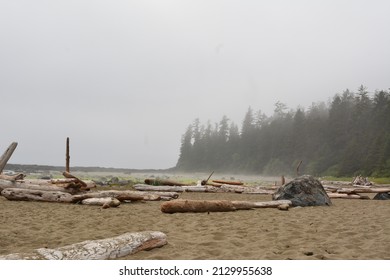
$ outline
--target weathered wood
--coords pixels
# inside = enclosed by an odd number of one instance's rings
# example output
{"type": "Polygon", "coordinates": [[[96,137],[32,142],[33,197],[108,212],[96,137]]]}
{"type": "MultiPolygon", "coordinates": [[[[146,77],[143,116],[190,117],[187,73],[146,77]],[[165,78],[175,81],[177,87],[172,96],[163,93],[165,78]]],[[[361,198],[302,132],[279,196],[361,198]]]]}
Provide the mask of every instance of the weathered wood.
{"type": "Polygon", "coordinates": [[[361,193],[383,193],[390,192],[390,188],[389,187],[377,188],[365,187],[362,187],[358,188],[342,188],[337,190],[338,193],[354,194],[361,193]]]}
{"type": "Polygon", "coordinates": [[[168,192],[205,192],[214,190],[214,192],[216,192],[215,188],[206,186],[157,186],[141,184],[138,184],[134,185],[134,188],[139,191],[147,191],[168,192]]]}
{"type": "Polygon", "coordinates": [[[235,181],[219,180],[211,180],[215,183],[225,185],[232,185],[241,186],[245,184],[239,181],[235,181]]]}
{"type": "Polygon", "coordinates": [[[299,170],[302,163],[302,159],[298,164],[296,168],[296,173],[298,178],[300,175],[300,174],[299,170]]]}
{"type": "Polygon", "coordinates": [[[66,172],[63,172],[63,176],[66,178],[71,179],[75,179],[77,182],[78,183],[82,185],[83,187],[87,187],[87,184],[85,182],[73,175],[68,172],[64,171],[66,172]]]}
{"type": "Polygon", "coordinates": [[[167,244],[167,239],[164,233],[156,231],[142,231],[144,232],[127,233],[111,238],[96,240],[89,240],[54,249],[41,248],[35,250],[31,253],[19,253],[0,256],[0,260],[18,260],[27,259],[38,260],[42,259],[51,260],[99,260],[116,259],[142,251],[161,247],[167,244]]]}
{"type": "Polygon", "coordinates": [[[118,199],[111,197],[101,197],[99,198],[88,198],[81,201],[82,204],[85,205],[93,205],[104,206],[104,208],[114,207],[118,207],[121,203],[118,199]]]}
{"type": "Polygon", "coordinates": [[[35,180],[13,181],[0,179],[0,192],[5,189],[9,188],[26,189],[32,190],[49,191],[55,191],[66,192],[72,194],[81,192],[77,189],[71,188],[65,188],[60,184],[52,184],[47,181],[43,180],[35,180]]]}
{"type": "Polygon", "coordinates": [[[10,175],[0,174],[0,179],[7,180],[11,181],[22,180],[24,179],[26,175],[21,173],[13,175],[10,175]]]}
{"type": "Polygon", "coordinates": [[[212,175],[213,175],[214,171],[212,171],[212,172],[206,180],[202,180],[201,183],[202,187],[204,185],[207,185],[208,182],[212,175]]]}
{"type": "Polygon", "coordinates": [[[166,186],[186,186],[187,184],[182,183],[170,180],[160,179],[156,178],[158,179],[146,179],[144,180],[145,184],[150,185],[157,186],[155,185],[166,186]]]}
{"type": "Polygon", "coordinates": [[[367,196],[364,196],[357,194],[338,193],[333,193],[328,193],[328,196],[332,199],[336,198],[347,199],[371,199],[367,196]]]}
{"type": "MultiPolygon", "coordinates": [[[[153,193],[140,192],[134,191],[124,191],[114,190],[110,190],[108,191],[90,192],[82,194],[74,195],[72,199],[73,199],[73,202],[77,202],[88,198],[99,198],[110,197],[118,199],[120,201],[138,201],[142,200],[147,201],[156,201],[161,200],[161,195],[153,193]]],[[[165,197],[169,196],[164,193],[163,197],[165,197]]]]}
{"type": "Polygon", "coordinates": [[[65,171],[68,173],[70,173],[70,160],[69,145],[69,137],[67,137],[66,142],[66,162],[65,171]]]}
{"type": "Polygon", "coordinates": [[[10,145],[2,155],[0,158],[0,172],[1,174],[8,161],[12,155],[18,144],[17,142],[14,142],[10,144],[10,145]]]}
{"type": "Polygon", "coordinates": [[[73,202],[71,194],[63,192],[57,191],[49,191],[35,190],[15,188],[5,188],[0,194],[9,200],[24,201],[30,201],[53,202],[58,202],[69,203],[73,202]]]}
{"type": "Polygon", "coordinates": [[[177,200],[161,203],[160,210],[165,213],[176,213],[193,212],[197,213],[204,212],[226,212],[240,210],[247,210],[255,208],[276,208],[282,204],[286,204],[291,205],[291,201],[286,200],[261,202],[239,201],[217,200],[177,200]]]}

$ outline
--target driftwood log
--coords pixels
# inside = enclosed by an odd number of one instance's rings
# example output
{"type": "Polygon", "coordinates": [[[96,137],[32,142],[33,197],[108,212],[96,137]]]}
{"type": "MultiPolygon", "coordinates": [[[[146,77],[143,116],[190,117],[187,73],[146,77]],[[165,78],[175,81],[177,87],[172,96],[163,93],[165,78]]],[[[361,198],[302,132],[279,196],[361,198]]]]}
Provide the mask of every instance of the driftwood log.
{"type": "Polygon", "coordinates": [[[41,259],[52,260],[96,260],[117,259],[144,250],[148,250],[161,247],[167,244],[166,234],[156,231],[143,231],[145,232],[126,233],[116,237],[98,240],[90,240],[54,249],[41,248],[35,250],[31,253],[19,253],[0,256],[0,260],[12,260],[33,259],[37,260],[41,259]]]}
{"type": "Polygon", "coordinates": [[[10,144],[10,145],[2,155],[0,158],[0,174],[3,171],[8,161],[12,155],[18,144],[17,142],[14,142],[10,144]]]}
{"type": "Polygon", "coordinates": [[[64,192],[56,191],[47,191],[31,189],[9,188],[7,188],[1,191],[1,195],[9,200],[20,201],[31,201],[54,202],[58,202],[69,203],[73,202],[72,195],[68,193],[64,192]]]}
{"type": "Polygon", "coordinates": [[[89,187],[81,189],[79,185],[75,184],[74,182],[62,183],[53,183],[47,180],[16,180],[18,181],[5,180],[0,178],[0,191],[1,191],[7,188],[13,188],[26,189],[46,191],[57,191],[66,192],[71,194],[80,193],[81,190],[88,190],[95,186],[92,182],[89,187]]]}
{"type": "Polygon", "coordinates": [[[81,204],[82,203],[84,205],[94,205],[103,206],[103,208],[118,207],[121,203],[118,199],[111,197],[102,197],[100,198],[89,198],[82,200],[81,204]]]}
{"type": "Polygon", "coordinates": [[[149,185],[153,185],[170,186],[186,186],[186,184],[174,181],[162,179],[158,179],[159,178],[155,179],[146,179],[144,180],[145,184],[149,185]]]}
{"type": "Polygon", "coordinates": [[[236,181],[219,180],[218,180],[211,180],[215,183],[223,185],[225,184],[228,185],[234,185],[238,186],[245,185],[242,182],[236,181]]]}
{"type": "Polygon", "coordinates": [[[148,201],[155,201],[173,199],[177,198],[179,194],[172,192],[151,192],[131,191],[109,190],[108,191],[90,192],[82,194],[73,195],[73,202],[77,202],[89,198],[95,198],[112,197],[117,199],[120,201],[141,201],[139,200],[148,201]]]}
{"type": "Polygon", "coordinates": [[[0,179],[11,181],[23,180],[24,179],[26,175],[21,173],[17,173],[19,174],[11,175],[0,174],[0,179]]]}
{"type": "Polygon", "coordinates": [[[329,198],[334,199],[334,198],[349,199],[371,199],[368,196],[356,194],[338,193],[327,193],[329,197],[329,198]]]}
{"type": "Polygon", "coordinates": [[[383,188],[375,187],[376,188],[368,187],[362,187],[358,188],[341,188],[336,191],[339,193],[353,194],[362,193],[385,193],[390,192],[390,187],[381,187],[383,188]]]}
{"type": "MultiPolygon", "coordinates": [[[[122,191],[116,190],[93,192],[89,192],[73,195],[63,191],[53,190],[49,188],[47,189],[36,189],[14,188],[6,188],[0,192],[2,195],[9,200],[30,201],[58,202],[73,203],[77,203],[89,199],[95,199],[95,201],[101,200],[105,202],[95,202],[99,205],[106,204],[104,198],[111,199],[115,199],[121,202],[126,201],[150,201],[171,200],[178,197],[177,193],[168,192],[152,193],[136,191],[122,191]]],[[[66,190],[63,187],[62,190],[66,190]]],[[[87,202],[82,204],[88,204],[87,202]]]]}
{"type": "Polygon", "coordinates": [[[196,212],[226,212],[240,210],[247,210],[257,208],[276,208],[280,205],[291,205],[291,201],[287,200],[271,201],[261,202],[239,201],[217,200],[177,200],[161,203],[160,210],[165,213],[173,213],[196,212]]]}

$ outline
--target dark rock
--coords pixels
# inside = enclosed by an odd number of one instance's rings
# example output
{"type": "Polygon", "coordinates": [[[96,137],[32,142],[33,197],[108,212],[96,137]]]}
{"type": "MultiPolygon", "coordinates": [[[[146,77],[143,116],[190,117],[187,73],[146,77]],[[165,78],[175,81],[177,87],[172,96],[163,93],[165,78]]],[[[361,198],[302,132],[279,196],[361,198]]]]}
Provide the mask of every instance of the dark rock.
{"type": "Polygon", "coordinates": [[[390,200],[390,193],[379,193],[375,195],[373,199],[376,200],[390,200]]]}
{"type": "Polygon", "coordinates": [[[316,179],[309,175],[305,175],[299,177],[280,187],[278,191],[273,195],[273,200],[288,200],[292,201],[292,206],[313,206],[332,205],[331,201],[320,181],[316,179]]]}

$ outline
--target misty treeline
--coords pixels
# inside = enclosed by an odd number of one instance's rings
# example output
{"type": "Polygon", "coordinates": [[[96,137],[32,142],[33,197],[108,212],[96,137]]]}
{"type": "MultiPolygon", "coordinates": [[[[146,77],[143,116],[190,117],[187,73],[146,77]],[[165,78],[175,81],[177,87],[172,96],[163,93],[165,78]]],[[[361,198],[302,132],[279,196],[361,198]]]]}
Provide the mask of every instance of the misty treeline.
{"type": "Polygon", "coordinates": [[[188,127],[182,138],[179,158],[175,169],[183,171],[198,171],[207,172],[216,171],[236,173],[252,173],[268,175],[296,175],[296,168],[302,160],[299,172],[319,176],[325,175],[336,176],[350,176],[357,175],[381,177],[390,176],[390,92],[383,90],[370,94],[365,87],[361,85],[356,92],[348,90],[336,95],[326,103],[322,102],[313,103],[308,109],[300,108],[295,110],[289,109],[284,103],[276,102],[273,116],[267,116],[260,111],[254,111],[251,106],[246,113],[240,127],[229,120],[228,116],[223,116],[219,123],[212,124],[208,122],[202,125],[198,118],[188,127]]]}

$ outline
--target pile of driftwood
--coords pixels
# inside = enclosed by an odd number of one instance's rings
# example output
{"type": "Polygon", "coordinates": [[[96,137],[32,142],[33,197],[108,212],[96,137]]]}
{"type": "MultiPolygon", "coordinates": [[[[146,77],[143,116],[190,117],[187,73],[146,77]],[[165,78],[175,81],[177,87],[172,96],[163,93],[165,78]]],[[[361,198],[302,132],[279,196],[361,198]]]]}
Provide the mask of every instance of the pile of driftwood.
{"type": "Polygon", "coordinates": [[[211,193],[228,192],[234,193],[257,194],[272,194],[279,188],[275,186],[244,186],[243,182],[237,181],[215,180],[208,182],[211,174],[208,179],[201,181],[196,185],[190,185],[170,180],[156,179],[145,179],[145,184],[138,184],[134,185],[134,188],[139,191],[147,191],[170,192],[207,192],[211,193]]]}
{"type": "MultiPolygon", "coordinates": [[[[390,186],[386,185],[375,185],[371,183],[371,181],[369,185],[362,185],[356,184],[356,177],[352,183],[344,182],[328,182],[324,181],[322,182],[325,190],[330,198],[356,199],[370,199],[370,197],[362,194],[371,194],[390,193],[390,186]]],[[[369,181],[365,177],[365,181],[369,181]]]]}
{"type": "MultiPolygon", "coordinates": [[[[0,158],[0,194],[9,200],[28,201],[58,202],[67,203],[78,203],[88,205],[100,205],[104,208],[115,207],[119,206],[123,202],[139,201],[141,200],[146,201],[169,200],[177,198],[178,194],[174,192],[165,192],[161,193],[157,192],[146,192],[124,190],[124,191],[115,190],[105,191],[89,191],[97,186],[91,181],[84,181],[73,175],[69,171],[69,157],[67,156],[67,160],[66,171],[62,173],[65,178],[61,179],[41,180],[43,179],[25,179],[25,174],[18,174],[10,176],[2,174],[3,169],[17,146],[17,142],[13,142],[0,158]]],[[[68,155],[68,141],[67,143],[67,153],[68,155]]]]}

